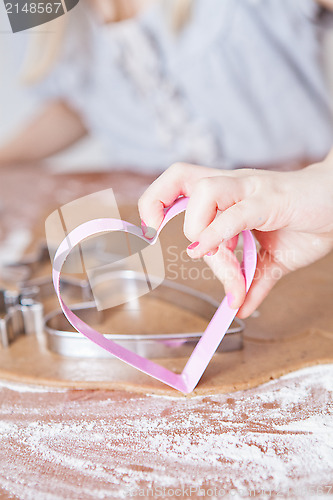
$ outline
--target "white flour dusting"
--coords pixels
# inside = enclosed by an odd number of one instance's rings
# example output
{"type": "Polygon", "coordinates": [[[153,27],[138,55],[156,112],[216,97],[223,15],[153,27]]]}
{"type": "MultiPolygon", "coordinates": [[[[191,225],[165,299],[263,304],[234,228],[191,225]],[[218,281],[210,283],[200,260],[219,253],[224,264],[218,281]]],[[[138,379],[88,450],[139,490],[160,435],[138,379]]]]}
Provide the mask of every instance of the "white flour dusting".
{"type": "Polygon", "coordinates": [[[0,389],[1,405],[0,442],[0,490],[23,500],[126,498],[133,494],[132,498],[146,498],[154,493],[156,498],[177,498],[174,488],[192,488],[192,498],[207,498],[209,489],[216,488],[216,494],[208,498],[247,498],[255,493],[258,498],[280,497],[285,498],[333,498],[333,421],[332,416],[333,364],[304,369],[255,389],[224,395],[202,396],[188,399],[153,396],[140,396],[123,392],[87,391],[63,391],[46,393],[44,388],[29,391],[23,386],[4,386],[0,389]],[[162,496],[163,491],[154,488],[167,488],[162,496]]]}
{"type": "Polygon", "coordinates": [[[0,380],[0,391],[4,388],[8,389],[12,391],[24,393],[25,392],[39,393],[60,392],[64,392],[67,390],[66,389],[50,387],[46,387],[37,385],[31,385],[19,383],[0,380]]]}

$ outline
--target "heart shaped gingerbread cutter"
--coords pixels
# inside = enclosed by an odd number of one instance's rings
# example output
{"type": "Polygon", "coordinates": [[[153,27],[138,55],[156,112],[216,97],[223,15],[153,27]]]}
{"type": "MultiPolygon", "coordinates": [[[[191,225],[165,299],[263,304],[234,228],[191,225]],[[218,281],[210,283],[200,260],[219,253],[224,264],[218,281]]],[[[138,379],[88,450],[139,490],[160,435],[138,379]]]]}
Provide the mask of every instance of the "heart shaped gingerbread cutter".
{"type": "MultiPolygon", "coordinates": [[[[213,316],[210,322],[187,362],[182,372],[178,374],[121,346],[105,337],[82,320],[66,305],[62,298],[60,288],[60,281],[61,271],[66,259],[74,247],[90,236],[112,231],[121,231],[129,233],[138,237],[152,245],[156,242],[159,234],[165,225],[175,216],[186,210],[188,198],[179,198],[171,207],[166,210],[164,219],[155,237],[151,241],[143,235],[141,229],[134,225],[117,219],[107,218],[91,220],[80,225],[70,232],[58,247],[53,263],[53,283],[61,307],[64,314],[73,327],[91,341],[104,349],[114,356],[130,365],[164,383],[184,393],[191,393],[198,383],[210,361],[237,313],[236,309],[229,308],[226,296],[213,316]]],[[[242,268],[246,282],[246,290],[247,292],[253,280],[257,261],[257,255],[255,241],[250,231],[243,231],[243,255],[242,268]]]]}

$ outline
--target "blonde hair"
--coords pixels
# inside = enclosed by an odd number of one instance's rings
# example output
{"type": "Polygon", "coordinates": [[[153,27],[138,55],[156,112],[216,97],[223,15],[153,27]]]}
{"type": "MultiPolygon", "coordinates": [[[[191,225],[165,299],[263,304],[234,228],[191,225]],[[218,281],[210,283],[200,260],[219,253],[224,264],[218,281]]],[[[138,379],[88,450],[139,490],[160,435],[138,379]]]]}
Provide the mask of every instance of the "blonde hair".
{"type": "Polygon", "coordinates": [[[176,33],[182,30],[182,29],[190,19],[192,7],[193,0],[164,0],[165,5],[169,12],[168,13],[169,21],[171,29],[176,33]]]}
{"type": "MultiPolygon", "coordinates": [[[[22,81],[26,84],[33,84],[46,76],[56,62],[60,54],[65,34],[67,23],[67,15],[55,19],[52,23],[53,31],[49,32],[45,32],[43,26],[32,29],[31,41],[28,47],[27,55],[22,74],[22,81]]],[[[189,20],[190,18],[193,0],[159,0],[163,2],[169,26],[174,33],[179,33],[189,20]]],[[[112,22],[120,22],[130,17],[127,4],[124,0],[110,0],[112,3],[112,22]]]]}
{"type": "Polygon", "coordinates": [[[63,16],[54,20],[52,25],[55,31],[45,32],[42,26],[37,27],[31,30],[31,35],[22,72],[21,81],[25,84],[34,84],[48,74],[60,55],[62,44],[65,34],[67,22],[66,16],[63,16]]]}

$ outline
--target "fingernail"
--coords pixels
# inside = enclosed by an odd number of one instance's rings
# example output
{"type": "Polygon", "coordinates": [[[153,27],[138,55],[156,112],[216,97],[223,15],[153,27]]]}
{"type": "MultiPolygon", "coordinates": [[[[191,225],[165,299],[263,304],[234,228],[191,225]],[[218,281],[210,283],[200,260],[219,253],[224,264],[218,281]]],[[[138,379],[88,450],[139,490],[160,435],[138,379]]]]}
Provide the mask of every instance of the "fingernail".
{"type": "Polygon", "coordinates": [[[142,220],[141,221],[141,227],[143,235],[145,236],[147,231],[147,227],[146,223],[142,220]]]}
{"type": "Polygon", "coordinates": [[[145,238],[150,240],[154,238],[155,238],[156,234],[157,231],[155,229],[148,226],[147,225],[142,219],[141,222],[141,227],[143,235],[145,238]]]}
{"type": "Polygon", "coordinates": [[[146,239],[147,239],[151,240],[155,238],[157,231],[153,228],[148,227],[145,235],[146,239]]]}
{"type": "Polygon", "coordinates": [[[194,242],[187,247],[188,250],[192,250],[196,248],[199,244],[198,240],[197,242],[194,242]]]}
{"type": "Polygon", "coordinates": [[[235,299],[234,295],[232,293],[228,293],[227,296],[227,301],[230,308],[232,308],[233,304],[233,303],[235,299]]]}

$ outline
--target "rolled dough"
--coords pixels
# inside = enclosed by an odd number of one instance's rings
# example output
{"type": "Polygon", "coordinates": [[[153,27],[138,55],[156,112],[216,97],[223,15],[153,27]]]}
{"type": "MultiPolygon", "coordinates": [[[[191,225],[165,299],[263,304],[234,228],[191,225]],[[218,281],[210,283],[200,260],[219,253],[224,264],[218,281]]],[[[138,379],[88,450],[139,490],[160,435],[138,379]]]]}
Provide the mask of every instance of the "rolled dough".
{"type": "MultiPolygon", "coordinates": [[[[320,261],[281,280],[254,316],[246,320],[246,325],[243,350],[215,355],[194,392],[190,396],[230,392],[253,387],[292,371],[311,365],[333,362],[333,311],[331,306],[333,287],[333,253],[320,261]]],[[[140,393],[170,394],[181,397],[186,397],[117,360],[65,358],[50,352],[43,346],[39,344],[34,336],[20,338],[8,349],[0,350],[0,378],[8,381],[78,389],[102,389],[123,390],[140,393]]],[[[174,279],[177,267],[183,271],[177,275],[177,281],[210,294],[220,300],[223,295],[223,287],[210,273],[203,262],[194,262],[185,256],[186,240],[182,232],[182,217],[180,216],[166,227],[160,237],[164,253],[167,277],[174,279]],[[177,263],[174,255],[178,255],[177,263]]],[[[149,321],[149,331],[161,332],[161,318],[170,323],[166,328],[203,329],[207,323],[201,318],[191,315],[180,308],[161,303],[160,309],[155,309],[149,321]]],[[[121,210],[122,219],[138,223],[136,206],[124,206],[121,210]]],[[[182,371],[186,358],[161,360],[162,364],[177,372],[182,371]]],[[[57,307],[56,297],[46,302],[46,311],[57,307]]],[[[138,332],[138,325],[133,322],[133,333],[138,332]]],[[[131,326],[124,322],[125,331],[131,326]]],[[[50,273],[50,265],[43,272],[50,273]]],[[[122,321],[120,317],[117,327],[121,327],[122,321]]]]}

